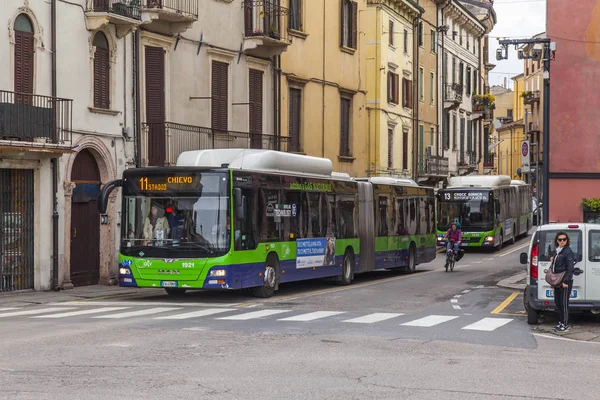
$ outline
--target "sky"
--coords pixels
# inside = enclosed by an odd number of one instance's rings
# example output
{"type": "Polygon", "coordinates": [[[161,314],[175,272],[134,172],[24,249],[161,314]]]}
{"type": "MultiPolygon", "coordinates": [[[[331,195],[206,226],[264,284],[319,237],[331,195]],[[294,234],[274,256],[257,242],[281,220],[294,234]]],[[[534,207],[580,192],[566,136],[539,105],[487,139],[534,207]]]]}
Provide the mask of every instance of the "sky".
{"type": "Polygon", "coordinates": [[[497,42],[497,37],[510,39],[529,38],[537,34],[545,31],[546,15],[546,0],[494,0],[494,7],[497,17],[497,23],[490,34],[489,44],[490,46],[490,62],[497,65],[490,73],[489,78],[489,86],[498,85],[503,85],[504,78],[507,78],[508,87],[512,89],[512,82],[510,78],[523,72],[523,60],[518,60],[516,51],[514,46],[509,46],[508,60],[496,61],[496,51],[499,46],[497,42]]]}

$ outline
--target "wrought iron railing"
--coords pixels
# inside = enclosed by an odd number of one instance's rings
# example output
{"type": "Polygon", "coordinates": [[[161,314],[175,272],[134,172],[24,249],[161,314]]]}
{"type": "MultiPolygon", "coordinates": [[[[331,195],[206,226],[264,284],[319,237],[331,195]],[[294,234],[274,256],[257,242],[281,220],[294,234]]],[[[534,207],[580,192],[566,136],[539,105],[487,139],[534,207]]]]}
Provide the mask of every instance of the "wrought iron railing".
{"type": "Polygon", "coordinates": [[[534,90],[536,91],[531,91],[526,93],[523,97],[524,103],[530,105],[536,102],[540,102],[540,91],[538,90],[534,90]]]}
{"type": "Polygon", "coordinates": [[[256,36],[269,37],[279,41],[290,42],[287,31],[289,24],[289,9],[280,6],[276,4],[276,0],[244,0],[245,37],[249,37],[256,36]]]}
{"type": "Polygon", "coordinates": [[[0,139],[27,141],[33,141],[37,139],[41,139],[48,143],[61,144],[70,144],[72,140],[72,106],[73,100],[25,93],[5,91],[0,90],[0,139]]]}
{"type": "Polygon", "coordinates": [[[288,137],[281,137],[270,134],[260,134],[244,132],[217,130],[207,127],[202,127],[169,122],[163,123],[145,123],[142,127],[141,144],[144,164],[154,166],[175,164],[180,153],[193,150],[237,148],[264,149],[288,151],[288,137]]]}
{"type": "Polygon", "coordinates": [[[448,162],[448,158],[439,156],[430,156],[426,158],[426,165],[425,172],[427,175],[444,176],[448,175],[449,167],[448,162]]]}
{"type": "Polygon", "coordinates": [[[144,8],[157,8],[171,11],[178,14],[189,16],[197,18],[198,16],[198,2],[204,0],[143,0],[144,8]]]}
{"type": "Polygon", "coordinates": [[[455,83],[451,84],[445,84],[444,89],[444,99],[445,101],[462,102],[463,94],[463,85],[457,84],[458,83],[455,83]]]}
{"type": "Polygon", "coordinates": [[[140,0],[93,0],[93,12],[104,12],[117,14],[126,17],[134,19],[141,19],[140,0]]]}

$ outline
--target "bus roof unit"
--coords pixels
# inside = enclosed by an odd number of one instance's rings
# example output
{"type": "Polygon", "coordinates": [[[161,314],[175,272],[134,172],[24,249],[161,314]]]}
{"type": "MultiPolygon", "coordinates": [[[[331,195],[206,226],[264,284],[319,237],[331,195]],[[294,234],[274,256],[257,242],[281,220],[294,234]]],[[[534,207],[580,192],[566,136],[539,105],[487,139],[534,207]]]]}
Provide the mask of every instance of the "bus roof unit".
{"type": "Polygon", "coordinates": [[[477,187],[492,187],[511,186],[511,177],[504,175],[471,175],[469,176],[464,176],[452,177],[448,179],[448,184],[447,188],[454,188],[477,187]]]}
{"type": "Polygon", "coordinates": [[[211,149],[209,150],[199,150],[182,152],[177,159],[177,166],[190,166],[219,168],[226,167],[238,170],[242,170],[297,174],[328,177],[331,177],[333,168],[332,163],[329,159],[307,156],[272,150],[242,149],[211,149]]]}
{"type": "Polygon", "coordinates": [[[371,177],[369,178],[358,178],[357,181],[367,181],[374,184],[390,185],[399,186],[413,186],[420,187],[414,180],[406,178],[379,177],[371,177]]]}
{"type": "Polygon", "coordinates": [[[528,184],[522,180],[511,180],[511,185],[524,186],[528,184]]]}

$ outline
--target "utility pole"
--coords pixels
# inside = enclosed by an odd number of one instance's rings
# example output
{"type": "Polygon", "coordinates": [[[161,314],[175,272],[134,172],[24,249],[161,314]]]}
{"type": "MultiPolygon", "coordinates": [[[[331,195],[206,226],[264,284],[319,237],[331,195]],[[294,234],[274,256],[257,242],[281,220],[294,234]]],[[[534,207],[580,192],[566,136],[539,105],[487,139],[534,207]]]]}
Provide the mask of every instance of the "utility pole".
{"type": "Polygon", "coordinates": [[[552,42],[550,38],[537,38],[533,39],[520,39],[512,40],[504,39],[498,41],[501,47],[497,49],[496,54],[497,60],[508,59],[508,46],[514,45],[517,50],[519,45],[534,44],[541,44],[543,47],[541,55],[534,48],[533,55],[526,55],[519,51],[519,59],[536,59],[541,56],[543,63],[543,74],[544,94],[543,99],[544,103],[543,112],[543,131],[541,137],[543,141],[543,167],[542,186],[537,180],[538,186],[538,199],[540,194],[539,189],[541,185],[543,214],[542,222],[537,221],[539,225],[549,223],[549,152],[550,114],[549,110],[550,98],[550,63],[554,58],[554,54],[556,50],[556,43],[552,42]]]}

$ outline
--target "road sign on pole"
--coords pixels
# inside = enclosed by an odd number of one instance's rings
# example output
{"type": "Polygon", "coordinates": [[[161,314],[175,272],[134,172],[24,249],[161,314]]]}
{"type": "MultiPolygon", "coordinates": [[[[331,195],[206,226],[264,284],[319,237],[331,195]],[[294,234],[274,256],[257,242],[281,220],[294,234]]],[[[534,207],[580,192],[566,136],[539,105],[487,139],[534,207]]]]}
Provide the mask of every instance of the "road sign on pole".
{"type": "Polygon", "coordinates": [[[528,139],[523,141],[521,141],[521,146],[520,144],[521,152],[521,172],[524,173],[529,173],[530,171],[530,148],[528,139]]]}

